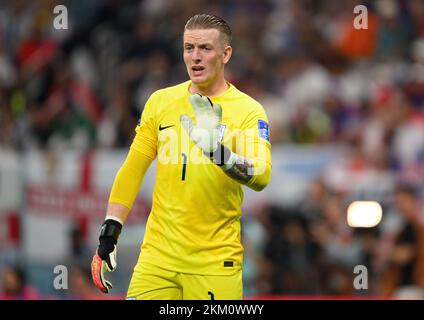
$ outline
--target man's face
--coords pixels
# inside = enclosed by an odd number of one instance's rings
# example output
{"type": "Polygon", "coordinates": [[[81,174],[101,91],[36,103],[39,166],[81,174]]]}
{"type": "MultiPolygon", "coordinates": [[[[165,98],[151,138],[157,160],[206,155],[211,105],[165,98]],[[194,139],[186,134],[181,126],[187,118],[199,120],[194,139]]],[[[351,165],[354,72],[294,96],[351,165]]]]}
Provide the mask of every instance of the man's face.
{"type": "Polygon", "coordinates": [[[184,59],[190,79],[195,84],[199,86],[209,86],[215,82],[222,75],[224,66],[229,60],[231,53],[231,47],[224,48],[224,44],[221,42],[219,31],[216,29],[196,29],[194,30],[185,30],[184,35],[184,59]]]}

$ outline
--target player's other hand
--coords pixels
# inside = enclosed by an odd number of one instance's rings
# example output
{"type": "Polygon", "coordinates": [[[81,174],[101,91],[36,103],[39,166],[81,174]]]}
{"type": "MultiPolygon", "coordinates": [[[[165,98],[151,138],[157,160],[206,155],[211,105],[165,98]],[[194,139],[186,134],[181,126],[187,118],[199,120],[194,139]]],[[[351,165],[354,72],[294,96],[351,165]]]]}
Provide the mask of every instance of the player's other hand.
{"type": "Polygon", "coordinates": [[[95,285],[104,293],[109,293],[112,288],[112,283],[105,279],[105,272],[107,271],[113,272],[117,266],[116,253],[117,255],[117,242],[123,225],[116,220],[108,219],[103,224],[101,230],[98,247],[93,257],[91,265],[92,278],[95,285]]]}
{"type": "Polygon", "coordinates": [[[214,152],[218,147],[219,131],[222,120],[222,110],[221,106],[217,104],[213,104],[207,96],[203,96],[199,94],[193,94],[189,96],[189,100],[192,106],[196,120],[196,124],[194,124],[189,116],[185,114],[181,115],[180,120],[181,124],[193,142],[207,154],[214,152]]]}

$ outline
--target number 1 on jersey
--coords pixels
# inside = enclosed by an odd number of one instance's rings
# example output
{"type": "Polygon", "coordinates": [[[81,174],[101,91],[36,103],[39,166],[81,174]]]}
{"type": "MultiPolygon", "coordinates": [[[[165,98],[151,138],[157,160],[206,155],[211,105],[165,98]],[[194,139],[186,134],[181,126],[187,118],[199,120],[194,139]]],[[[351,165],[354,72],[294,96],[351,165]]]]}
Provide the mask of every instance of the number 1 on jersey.
{"type": "Polygon", "coordinates": [[[182,160],[183,164],[182,169],[182,173],[181,180],[184,181],[185,181],[186,170],[187,162],[187,155],[184,153],[182,153],[182,160]]]}

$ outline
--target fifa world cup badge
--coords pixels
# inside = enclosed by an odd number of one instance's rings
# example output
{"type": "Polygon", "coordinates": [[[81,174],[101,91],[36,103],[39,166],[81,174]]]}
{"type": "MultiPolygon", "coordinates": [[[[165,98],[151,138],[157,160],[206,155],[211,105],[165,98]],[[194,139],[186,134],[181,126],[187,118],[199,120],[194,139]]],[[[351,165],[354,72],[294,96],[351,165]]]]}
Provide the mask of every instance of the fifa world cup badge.
{"type": "Polygon", "coordinates": [[[259,137],[263,138],[264,139],[269,142],[270,141],[269,132],[269,127],[268,123],[263,120],[258,120],[258,129],[259,137]]]}

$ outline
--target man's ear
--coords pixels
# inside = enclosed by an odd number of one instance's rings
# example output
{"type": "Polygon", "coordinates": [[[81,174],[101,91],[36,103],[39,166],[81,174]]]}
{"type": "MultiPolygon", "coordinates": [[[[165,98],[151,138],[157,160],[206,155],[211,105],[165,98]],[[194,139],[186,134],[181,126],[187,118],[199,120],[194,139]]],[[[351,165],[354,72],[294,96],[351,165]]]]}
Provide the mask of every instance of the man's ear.
{"type": "Polygon", "coordinates": [[[228,63],[231,57],[232,53],[232,48],[231,46],[227,46],[224,48],[223,57],[223,62],[224,64],[228,63]]]}

